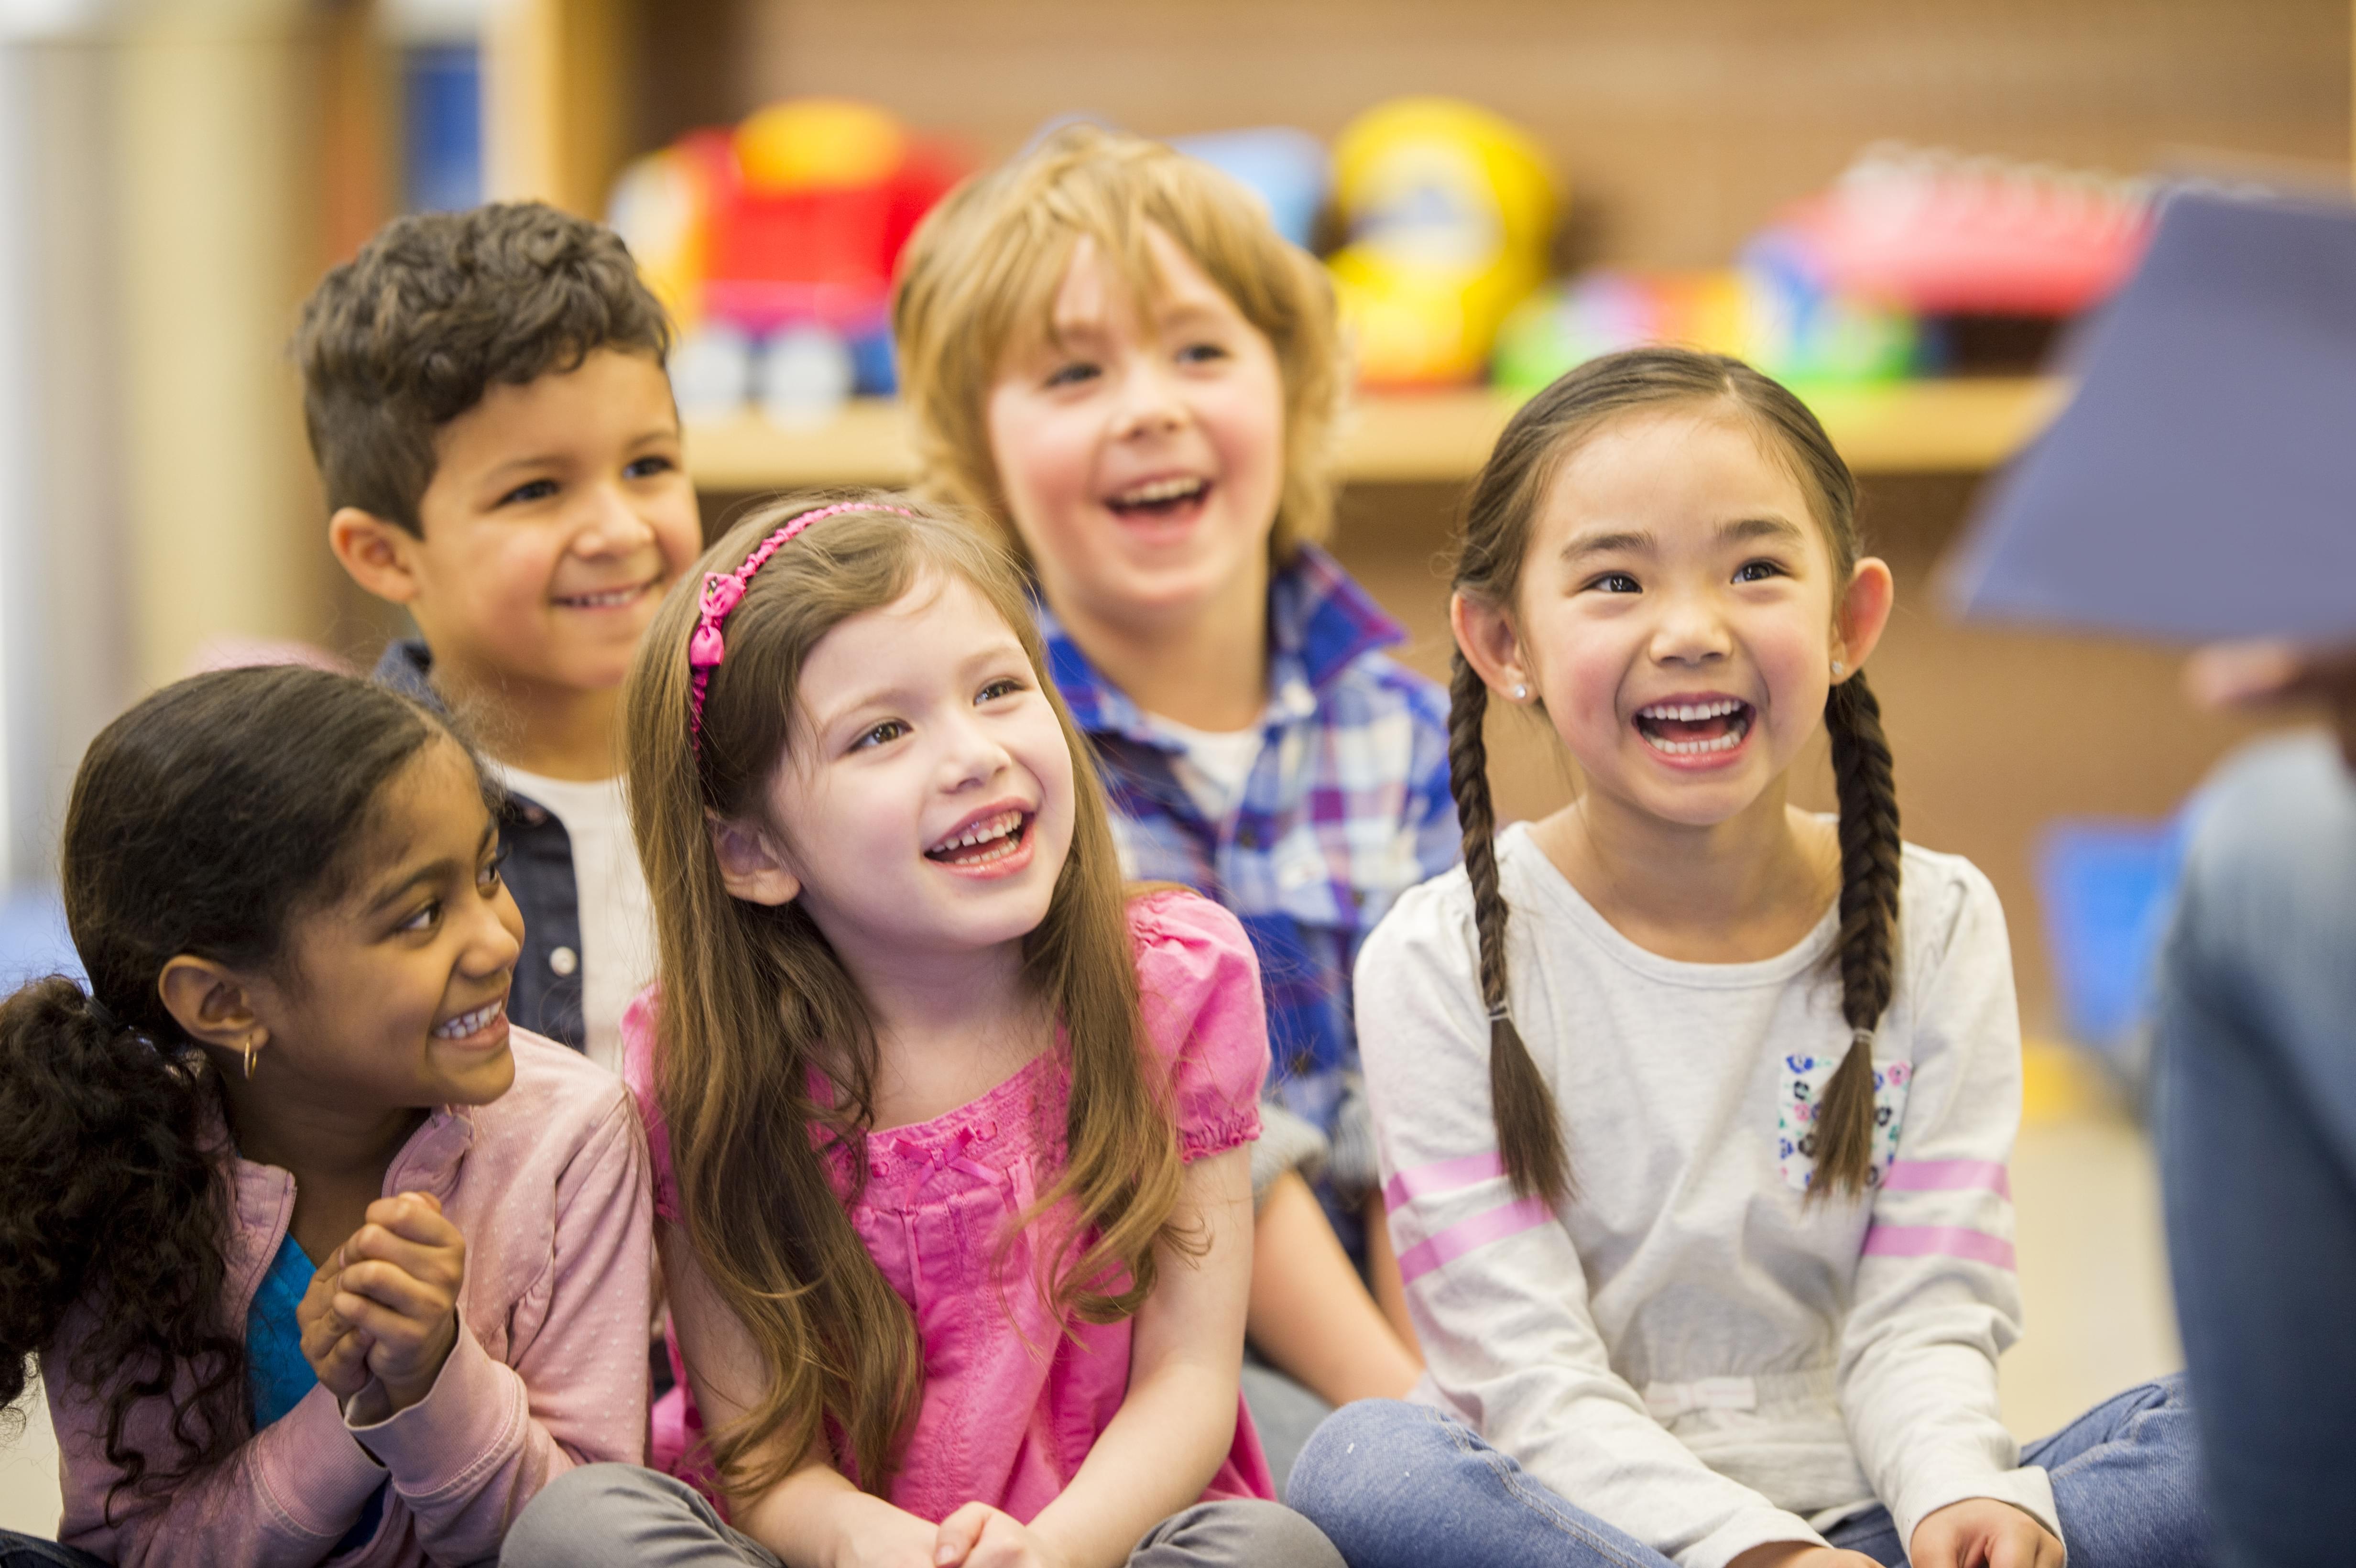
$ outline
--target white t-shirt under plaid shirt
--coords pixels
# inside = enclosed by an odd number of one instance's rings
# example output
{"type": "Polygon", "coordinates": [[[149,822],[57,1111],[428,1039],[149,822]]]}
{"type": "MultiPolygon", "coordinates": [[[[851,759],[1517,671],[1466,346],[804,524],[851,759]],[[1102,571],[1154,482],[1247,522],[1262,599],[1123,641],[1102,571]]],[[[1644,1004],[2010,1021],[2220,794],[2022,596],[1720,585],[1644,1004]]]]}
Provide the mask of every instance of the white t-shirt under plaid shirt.
{"type": "Polygon", "coordinates": [[[1517,826],[1499,838],[1514,1019],[1555,1098],[1578,1191],[1560,1210],[1513,1196],[1496,1154],[1471,890],[1460,869],[1408,892],[1364,946],[1356,979],[1361,1040],[1391,1230],[1429,1371],[1420,1394],[1452,1410],[1558,1494],[1690,1568],[1718,1568],[1752,1545],[1803,1539],[1878,1498],[1905,1540],[1933,1509],[1974,1496],[2015,1503],[2061,1535],[2046,1472],[2023,1467],[1997,1410],[1996,1360],[2019,1332],[2008,1167],[2020,1108],[2019,1028],[2003,914],[1987,880],[1961,858],[1904,848],[1895,994],[1874,1040],[1878,1121],[1869,1198],[1808,1204],[1815,1104],[1849,1045],[1833,955],[1837,912],[1791,951],[1753,964],[1679,963],[1644,950],[1611,927],[1517,826]]]}

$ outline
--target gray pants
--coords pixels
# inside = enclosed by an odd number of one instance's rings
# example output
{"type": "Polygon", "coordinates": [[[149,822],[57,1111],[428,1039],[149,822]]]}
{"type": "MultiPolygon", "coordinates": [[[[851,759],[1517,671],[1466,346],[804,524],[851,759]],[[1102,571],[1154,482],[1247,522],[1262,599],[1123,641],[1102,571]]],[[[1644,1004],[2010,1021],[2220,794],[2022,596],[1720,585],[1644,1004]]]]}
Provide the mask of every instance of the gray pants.
{"type": "MultiPolygon", "coordinates": [[[[597,1464],[568,1471],[541,1490],[510,1527],[498,1562],[508,1568],[782,1568],[776,1554],[723,1522],[705,1498],[673,1477],[629,1465],[597,1464]]],[[[1128,1558],[1129,1568],[1344,1568],[1341,1556],[1307,1519],[1270,1501],[1230,1500],[1194,1505],[1151,1530],[1128,1558]]]]}

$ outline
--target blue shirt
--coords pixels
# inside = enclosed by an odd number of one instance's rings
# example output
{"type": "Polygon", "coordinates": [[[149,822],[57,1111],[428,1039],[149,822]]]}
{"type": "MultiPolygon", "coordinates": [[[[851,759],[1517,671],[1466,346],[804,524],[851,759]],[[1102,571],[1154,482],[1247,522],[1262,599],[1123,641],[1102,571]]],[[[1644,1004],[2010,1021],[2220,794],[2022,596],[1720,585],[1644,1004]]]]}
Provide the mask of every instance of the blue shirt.
{"type": "MultiPolygon", "coordinates": [[[[286,1235],[256,1291],[248,1314],[245,1337],[254,1429],[258,1432],[286,1414],[318,1384],[316,1375],[302,1353],[296,1310],[309,1287],[316,1267],[290,1233],[286,1235]]],[[[387,1482],[372,1493],[357,1521],[329,1553],[331,1557],[356,1550],[372,1539],[383,1515],[387,1482]]]]}
{"type": "MultiPolygon", "coordinates": [[[[1269,699],[1259,723],[1260,749],[1241,792],[1215,820],[1176,773],[1186,744],[1103,677],[1044,603],[1033,603],[1058,688],[1098,752],[1127,876],[1186,884],[1229,908],[1247,928],[1261,965],[1272,1054],[1268,1096],[1333,1136],[1346,1090],[1359,1068],[1350,979],[1360,944],[1401,892],[1456,864],[1462,846],[1447,773],[1447,697],[1433,682],[1400,666],[1384,651],[1404,640],[1403,631],[1323,550],[1309,546],[1272,576],[1269,596],[1269,699]]],[[[1347,1244],[1357,1232],[1329,1182],[1322,1192],[1347,1244]]]]}

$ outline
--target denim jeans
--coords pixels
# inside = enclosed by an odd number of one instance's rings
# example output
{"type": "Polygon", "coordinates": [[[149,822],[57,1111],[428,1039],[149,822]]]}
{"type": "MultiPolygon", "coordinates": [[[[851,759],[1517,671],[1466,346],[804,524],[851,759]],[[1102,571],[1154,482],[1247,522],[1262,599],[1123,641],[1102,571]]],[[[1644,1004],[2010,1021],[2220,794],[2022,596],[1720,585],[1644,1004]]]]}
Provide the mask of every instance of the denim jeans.
{"type": "Polygon", "coordinates": [[[0,1529],[0,1568],[108,1568],[102,1560],[89,1553],[43,1539],[0,1529]]]}
{"type": "MultiPolygon", "coordinates": [[[[1670,1559],[1563,1499],[1461,1423],[1430,1407],[1371,1400],[1346,1406],[1319,1430],[1295,1465],[1290,1500],[1326,1534],[1354,1568],[1676,1568],[1670,1559]]],[[[2129,1390],[2022,1452],[2022,1463],[2042,1465],[2051,1474],[2072,1568],[2192,1568],[2207,1563],[2207,1530],[2194,1487],[2191,1421],[2178,1378],[2129,1390]]],[[[1831,1542],[1900,1568],[1907,1562],[1887,1509],[1877,1504],[1827,1531],[1831,1542]]]]}
{"type": "Polygon", "coordinates": [[[2327,736],[2261,742],[2230,763],[2203,795],[2158,981],[2158,1128],[2171,1267],[2222,1562],[2243,1568],[2299,1568],[2356,1561],[2346,1506],[2356,1495],[2356,786],[2327,736]]]}

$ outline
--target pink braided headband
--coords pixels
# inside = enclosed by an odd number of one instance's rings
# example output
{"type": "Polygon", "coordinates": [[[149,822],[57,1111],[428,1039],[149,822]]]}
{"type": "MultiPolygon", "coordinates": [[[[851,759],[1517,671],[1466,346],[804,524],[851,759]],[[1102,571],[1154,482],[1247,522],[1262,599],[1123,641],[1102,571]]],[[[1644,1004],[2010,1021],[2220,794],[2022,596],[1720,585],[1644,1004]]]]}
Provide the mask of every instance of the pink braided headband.
{"type": "Polygon", "coordinates": [[[863,502],[841,502],[822,507],[797,515],[765,539],[733,573],[708,572],[703,579],[698,622],[690,638],[688,657],[691,672],[691,747],[700,752],[701,722],[711,672],[722,664],[726,654],[723,628],[727,618],[741,603],[753,577],[778,549],[819,519],[847,513],[869,510],[912,517],[916,515],[905,507],[863,502]]]}

